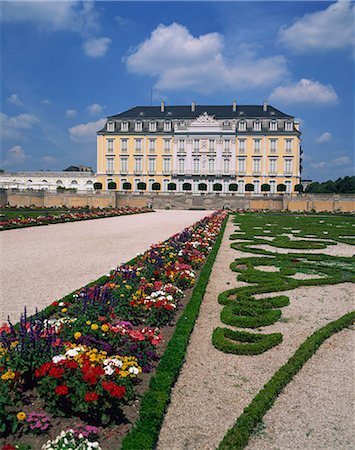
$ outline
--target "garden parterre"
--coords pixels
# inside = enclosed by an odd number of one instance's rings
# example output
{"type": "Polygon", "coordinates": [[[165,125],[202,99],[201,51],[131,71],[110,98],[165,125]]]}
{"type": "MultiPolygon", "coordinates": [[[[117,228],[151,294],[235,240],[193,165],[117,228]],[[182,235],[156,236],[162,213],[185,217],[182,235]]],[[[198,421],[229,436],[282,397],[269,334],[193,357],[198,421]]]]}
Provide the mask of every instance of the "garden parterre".
{"type": "Polygon", "coordinates": [[[152,212],[152,210],[148,208],[123,207],[123,208],[96,209],[91,211],[71,212],[70,211],[57,214],[38,215],[37,217],[24,217],[20,215],[16,218],[0,221],[0,231],[35,226],[78,221],[120,216],[125,215],[137,214],[141,213],[152,212]]]}
{"type": "MultiPolygon", "coordinates": [[[[160,329],[171,322],[184,295],[183,291],[195,284],[197,272],[210,252],[219,233],[226,213],[215,213],[162,243],[154,246],[131,262],[114,270],[101,282],[82,289],[70,298],[66,297],[65,301],[53,302],[50,309],[27,318],[25,311],[18,325],[7,323],[1,328],[0,371],[2,380],[0,398],[0,430],[3,435],[33,432],[27,420],[35,414],[45,414],[44,411],[29,411],[29,404],[21,404],[21,397],[28,392],[40,399],[46,411],[53,416],[75,416],[90,424],[107,425],[122,421],[121,407],[135,399],[135,389],[143,372],[150,372],[158,359],[157,349],[162,339],[160,329]]],[[[50,425],[45,421],[38,419],[45,433],[50,425]]]]}

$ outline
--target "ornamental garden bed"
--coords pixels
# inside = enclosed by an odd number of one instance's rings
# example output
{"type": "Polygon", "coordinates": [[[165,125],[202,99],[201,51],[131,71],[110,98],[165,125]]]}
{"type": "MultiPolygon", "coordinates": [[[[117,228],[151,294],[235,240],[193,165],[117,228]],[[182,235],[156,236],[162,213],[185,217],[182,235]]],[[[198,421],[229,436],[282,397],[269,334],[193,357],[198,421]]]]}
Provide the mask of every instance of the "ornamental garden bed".
{"type": "MultiPolygon", "coordinates": [[[[202,299],[201,280],[207,283],[209,273],[198,279],[200,269],[211,266],[210,254],[224,224],[226,213],[219,212],[200,221],[164,242],[151,247],[148,251],[99,280],[51,305],[43,311],[27,318],[25,311],[17,325],[7,323],[1,328],[0,361],[1,386],[0,397],[0,431],[4,439],[0,441],[5,447],[20,444],[25,448],[41,448],[49,439],[58,441],[42,448],[80,448],[95,448],[112,449],[120,447],[122,439],[132,427],[138,416],[140,398],[145,391],[151,391],[154,378],[150,381],[161,356],[166,354],[165,350],[177,324],[176,331],[182,319],[184,324],[195,320],[188,310],[190,296],[202,299]],[[68,427],[75,431],[66,433],[68,427]],[[59,446],[66,439],[65,447],[59,446]]],[[[189,334],[187,328],[183,333],[186,348],[189,334]]],[[[195,319],[198,312],[198,301],[195,307],[195,319]]]]}
{"type": "Polygon", "coordinates": [[[78,211],[55,212],[47,211],[45,215],[33,211],[33,209],[20,209],[21,213],[14,218],[7,218],[4,220],[0,220],[0,231],[27,227],[47,225],[59,223],[72,222],[85,220],[89,220],[126,215],[138,214],[143,213],[152,212],[154,211],[146,207],[142,208],[126,207],[121,208],[95,209],[94,210],[78,211]]]}

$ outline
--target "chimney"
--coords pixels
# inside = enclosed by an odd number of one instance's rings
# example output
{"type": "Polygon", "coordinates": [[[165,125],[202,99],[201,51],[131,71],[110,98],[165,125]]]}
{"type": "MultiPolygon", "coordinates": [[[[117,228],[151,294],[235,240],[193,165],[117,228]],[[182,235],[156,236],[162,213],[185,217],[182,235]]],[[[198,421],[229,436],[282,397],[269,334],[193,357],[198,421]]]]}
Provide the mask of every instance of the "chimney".
{"type": "Polygon", "coordinates": [[[268,105],[267,100],[264,100],[263,105],[263,111],[266,112],[268,108],[268,105]]]}
{"type": "Polygon", "coordinates": [[[234,101],[233,100],[232,107],[233,112],[236,112],[237,108],[237,103],[238,102],[234,101]]]}
{"type": "Polygon", "coordinates": [[[193,113],[196,109],[196,102],[194,101],[192,101],[191,107],[191,111],[193,111],[193,113]]]}
{"type": "Polygon", "coordinates": [[[160,107],[162,113],[163,111],[164,113],[165,107],[165,103],[162,99],[161,104],[161,109],[160,107]]]}

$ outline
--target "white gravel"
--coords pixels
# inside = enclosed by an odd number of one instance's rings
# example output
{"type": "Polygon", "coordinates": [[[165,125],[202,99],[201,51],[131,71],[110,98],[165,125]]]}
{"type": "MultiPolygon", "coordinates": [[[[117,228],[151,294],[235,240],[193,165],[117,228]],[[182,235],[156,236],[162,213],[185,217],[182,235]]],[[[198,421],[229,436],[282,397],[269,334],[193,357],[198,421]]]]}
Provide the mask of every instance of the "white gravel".
{"type": "Polygon", "coordinates": [[[150,245],[160,242],[213,212],[211,211],[199,211],[161,210],[151,213],[117,217],[4,231],[0,232],[0,247],[1,251],[0,266],[0,324],[9,315],[12,320],[16,321],[26,305],[30,314],[37,308],[41,309],[56,300],[107,273],[110,269],[135,257],[138,252],[144,252],[150,245]]]}

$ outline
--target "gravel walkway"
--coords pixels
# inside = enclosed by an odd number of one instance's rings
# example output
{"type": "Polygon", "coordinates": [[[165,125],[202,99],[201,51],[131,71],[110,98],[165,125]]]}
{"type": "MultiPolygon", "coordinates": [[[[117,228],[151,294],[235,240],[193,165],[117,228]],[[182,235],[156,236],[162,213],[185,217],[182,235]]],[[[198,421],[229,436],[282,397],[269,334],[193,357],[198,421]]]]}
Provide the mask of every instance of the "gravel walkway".
{"type": "Polygon", "coordinates": [[[218,294],[224,290],[244,285],[236,280],[236,274],[229,269],[229,264],[237,258],[248,254],[231,249],[229,235],[236,230],[230,219],[227,227],[211,276],[196,324],[190,340],[185,363],[172,393],[172,398],[162,427],[158,444],[158,450],[178,449],[193,450],[211,450],[216,448],[229,428],[234,424],[236,419],[277,369],[285,363],[307,337],[322,326],[352,310],[354,289],[352,284],[346,283],[334,286],[304,287],[282,293],[290,297],[290,305],[282,309],[283,313],[282,320],[271,326],[264,328],[266,333],[283,332],[284,339],[283,343],[262,355],[248,356],[226,354],[215,349],[210,342],[214,328],[222,325],[219,318],[222,307],[217,301],[218,294]]]}
{"type": "Polygon", "coordinates": [[[349,450],[355,448],[355,437],[354,422],[355,412],[354,383],[354,330],[346,329],[327,340],[286,387],[279,397],[270,411],[264,417],[264,427],[250,440],[247,450],[290,449],[349,450]]]}
{"type": "Polygon", "coordinates": [[[211,211],[163,211],[145,214],[108,218],[5,231],[0,233],[0,247],[1,251],[0,268],[0,324],[10,316],[15,322],[26,304],[30,313],[34,312],[36,307],[41,309],[56,300],[107,273],[112,268],[135,257],[138,252],[143,252],[151,245],[162,241],[213,212],[211,211]]]}

